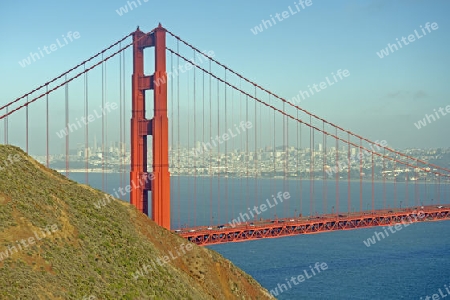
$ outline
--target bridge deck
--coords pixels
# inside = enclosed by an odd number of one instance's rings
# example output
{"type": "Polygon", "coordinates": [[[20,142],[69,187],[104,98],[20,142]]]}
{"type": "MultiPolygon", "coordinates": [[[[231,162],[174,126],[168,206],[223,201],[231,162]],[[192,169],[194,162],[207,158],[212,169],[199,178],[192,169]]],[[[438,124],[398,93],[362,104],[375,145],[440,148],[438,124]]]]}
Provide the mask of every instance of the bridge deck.
{"type": "Polygon", "coordinates": [[[273,238],[303,234],[311,234],[330,231],[355,229],[382,226],[387,226],[402,223],[410,223],[431,221],[450,220],[450,206],[426,206],[424,207],[369,211],[346,214],[346,213],[323,215],[319,216],[277,219],[278,220],[266,220],[240,223],[240,225],[233,227],[228,224],[221,226],[209,227],[205,226],[185,229],[175,231],[181,236],[186,238],[190,241],[199,245],[206,245],[253,240],[265,238],[273,238]]]}

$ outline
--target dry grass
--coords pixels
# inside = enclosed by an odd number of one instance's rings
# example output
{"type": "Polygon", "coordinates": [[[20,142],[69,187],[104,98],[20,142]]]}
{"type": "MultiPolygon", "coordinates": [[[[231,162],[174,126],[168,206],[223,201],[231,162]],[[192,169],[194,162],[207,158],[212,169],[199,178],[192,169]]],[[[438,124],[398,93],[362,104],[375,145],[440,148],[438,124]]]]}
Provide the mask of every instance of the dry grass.
{"type": "Polygon", "coordinates": [[[208,249],[195,246],[191,251],[163,266],[159,266],[137,280],[133,279],[133,275],[140,267],[176,248],[187,241],[160,227],[129,205],[116,199],[101,209],[95,208],[94,203],[105,196],[101,192],[67,179],[63,176],[42,166],[19,149],[11,146],[0,146],[0,164],[7,160],[8,156],[18,154],[21,159],[0,172],[0,252],[4,252],[9,245],[17,245],[15,241],[33,236],[33,232],[52,224],[57,224],[58,231],[0,262],[0,299],[81,299],[85,296],[94,295],[100,299],[273,299],[256,281],[218,254],[208,249]]]}

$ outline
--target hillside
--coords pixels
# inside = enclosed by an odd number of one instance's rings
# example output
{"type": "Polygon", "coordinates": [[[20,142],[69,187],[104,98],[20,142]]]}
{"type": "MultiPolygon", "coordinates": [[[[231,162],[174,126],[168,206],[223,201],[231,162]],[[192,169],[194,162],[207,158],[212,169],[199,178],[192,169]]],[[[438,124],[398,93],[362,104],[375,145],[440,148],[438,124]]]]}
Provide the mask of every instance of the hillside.
{"type": "Polygon", "coordinates": [[[257,282],[220,255],[210,250],[197,246],[158,226],[146,216],[138,212],[133,206],[116,199],[106,200],[104,207],[96,208],[94,204],[106,197],[102,192],[77,183],[41,165],[18,148],[11,146],[0,146],[0,277],[0,299],[217,299],[274,299],[257,282]]]}

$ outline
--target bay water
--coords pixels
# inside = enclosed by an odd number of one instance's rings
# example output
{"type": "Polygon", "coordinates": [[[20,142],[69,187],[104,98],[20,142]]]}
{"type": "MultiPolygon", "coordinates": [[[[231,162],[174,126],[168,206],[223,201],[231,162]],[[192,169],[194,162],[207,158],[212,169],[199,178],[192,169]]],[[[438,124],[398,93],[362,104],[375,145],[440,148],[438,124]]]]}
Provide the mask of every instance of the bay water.
{"type": "MultiPolygon", "coordinates": [[[[278,238],[207,246],[212,250],[217,251],[253,277],[279,299],[434,299],[442,299],[450,295],[450,221],[416,223],[399,226],[397,230],[381,227],[278,238]],[[370,238],[376,243],[367,243],[370,238]]],[[[429,205],[448,205],[450,196],[448,185],[404,183],[397,184],[378,182],[364,182],[361,189],[360,183],[343,181],[337,184],[331,180],[326,181],[238,178],[180,177],[171,177],[171,208],[172,228],[225,224],[249,211],[255,205],[259,205],[281,192],[289,192],[290,198],[260,214],[256,218],[294,217],[300,214],[304,216],[335,212],[344,213],[349,211],[372,210],[372,196],[374,209],[385,207],[397,207],[429,205]],[[349,198],[347,191],[349,184],[351,192],[349,198]]],[[[118,191],[121,181],[119,174],[108,174],[103,179],[107,193],[117,196],[128,202],[129,194],[118,191]]],[[[102,174],[89,173],[89,184],[95,188],[102,189],[102,174]]],[[[85,180],[85,173],[70,173],[70,178],[81,183],[85,180]]],[[[122,179],[122,187],[129,179],[122,179]]]]}

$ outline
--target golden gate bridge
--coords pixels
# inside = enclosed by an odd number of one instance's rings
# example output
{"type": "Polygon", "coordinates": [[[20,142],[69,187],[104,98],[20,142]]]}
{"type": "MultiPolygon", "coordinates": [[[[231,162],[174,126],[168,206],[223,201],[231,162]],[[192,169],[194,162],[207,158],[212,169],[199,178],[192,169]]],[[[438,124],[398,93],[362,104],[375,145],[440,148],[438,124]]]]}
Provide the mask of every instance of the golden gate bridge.
{"type": "Polygon", "coordinates": [[[379,141],[374,141],[340,127],[308,111],[248,79],[213,57],[210,52],[202,51],[160,25],[152,31],[144,33],[139,28],[76,66],[18,98],[0,107],[4,144],[21,145],[28,154],[31,146],[29,139],[38,136],[45,149],[45,165],[49,166],[55,137],[49,130],[58,123],[65,125],[64,148],[66,176],[70,173],[70,148],[73,136],[83,137],[85,149],[82,154],[86,181],[89,185],[92,155],[88,150],[95,126],[91,111],[97,102],[101,111],[101,159],[102,189],[106,192],[111,158],[107,146],[112,137],[119,139],[120,187],[127,185],[131,204],[159,224],[200,245],[231,242],[379,226],[386,226],[398,223],[448,220],[450,216],[450,170],[398,151],[379,141]],[[280,217],[262,218],[262,212],[272,209],[268,199],[276,200],[277,190],[274,184],[273,193],[263,194],[262,188],[269,184],[268,174],[283,180],[284,192],[292,185],[307,190],[308,196],[278,198],[284,211],[280,217]],[[179,183],[171,186],[171,171],[177,175],[187,174],[192,193],[181,195],[179,183]],[[83,116],[76,120],[82,129],[75,133],[69,130],[72,121],[71,108],[75,105],[83,105],[83,116]],[[131,101],[127,103],[126,51],[132,51],[131,101]],[[128,138],[130,150],[129,177],[126,173],[126,146],[128,138]],[[181,226],[181,204],[185,205],[188,223],[181,226]],[[119,101],[117,114],[110,114],[110,101],[119,101]],[[198,221],[200,206],[209,221],[198,221]],[[51,113],[52,107],[60,105],[64,114],[51,113]],[[231,177],[240,178],[238,185],[229,184],[231,177]],[[126,111],[131,104],[131,113],[129,127],[126,111]],[[199,185],[200,178],[209,181],[209,186],[199,185]],[[198,197],[208,195],[208,201],[199,201],[198,197]],[[153,112],[152,118],[146,115],[149,106],[153,112]],[[171,210],[174,206],[178,208],[176,216],[171,210]],[[270,143],[263,154],[264,143],[270,143]],[[146,76],[145,69],[154,70],[146,76]],[[154,102],[145,100],[151,96],[154,102]],[[185,152],[181,144],[187,144],[185,152]],[[431,197],[435,202],[427,203],[431,197]]]}

